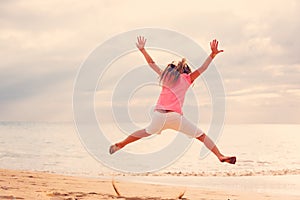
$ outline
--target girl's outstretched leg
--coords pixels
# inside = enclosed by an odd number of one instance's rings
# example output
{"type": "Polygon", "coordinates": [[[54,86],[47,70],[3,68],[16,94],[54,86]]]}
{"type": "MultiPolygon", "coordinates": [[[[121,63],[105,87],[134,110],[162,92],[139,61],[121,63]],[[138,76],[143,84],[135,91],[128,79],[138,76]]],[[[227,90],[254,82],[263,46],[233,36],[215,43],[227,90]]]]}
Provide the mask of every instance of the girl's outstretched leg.
{"type": "Polygon", "coordinates": [[[110,154],[112,154],[124,147],[128,144],[138,140],[144,137],[147,137],[151,135],[152,134],[148,134],[145,129],[140,129],[142,130],[139,130],[133,133],[126,138],[122,141],[111,146],[109,150],[110,154]]]}
{"type": "Polygon", "coordinates": [[[202,134],[201,136],[197,137],[198,140],[204,143],[205,146],[213,153],[214,153],[221,162],[226,162],[231,164],[235,164],[236,161],[236,157],[231,157],[225,156],[222,154],[221,154],[219,150],[215,144],[206,134],[202,134]]]}

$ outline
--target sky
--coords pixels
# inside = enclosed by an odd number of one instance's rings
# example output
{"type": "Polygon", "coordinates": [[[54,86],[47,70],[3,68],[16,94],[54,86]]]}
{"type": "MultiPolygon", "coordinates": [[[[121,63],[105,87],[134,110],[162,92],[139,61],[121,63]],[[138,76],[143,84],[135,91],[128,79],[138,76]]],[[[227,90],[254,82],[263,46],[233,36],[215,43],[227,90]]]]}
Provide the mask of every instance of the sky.
{"type": "MultiPolygon", "coordinates": [[[[222,76],[226,97],[226,123],[300,123],[300,56],[300,2],[296,0],[275,0],[271,1],[255,0],[248,0],[244,1],[232,0],[224,1],[220,0],[204,1],[197,0],[175,1],[101,0],[73,1],[59,0],[29,1],[3,0],[0,3],[0,56],[1,60],[0,71],[0,121],[73,121],[72,99],[74,83],[80,66],[95,48],[105,41],[118,34],[135,29],[149,27],[172,30],[185,35],[197,42],[209,54],[209,41],[216,38],[220,41],[220,48],[226,50],[213,61],[222,76]]],[[[137,119],[144,115],[145,105],[155,104],[159,91],[158,87],[150,86],[138,91],[130,101],[130,110],[137,119]]],[[[197,95],[201,96],[199,105],[202,110],[203,122],[209,122],[211,105],[209,93],[203,81],[199,79],[194,85],[193,90],[197,90],[197,95]]],[[[117,67],[128,67],[143,63],[143,59],[137,51],[116,61],[112,66],[107,81],[111,77],[121,78],[120,71],[117,67]]],[[[109,98],[103,94],[111,94],[112,88],[107,85],[97,92],[95,101],[97,115],[103,115],[100,108],[105,109],[110,109],[109,98]]],[[[177,59],[174,55],[156,51],[151,53],[159,63],[166,63],[170,60],[177,59]]],[[[148,71],[140,75],[141,79],[152,72],[148,71]]],[[[151,41],[146,42],[151,45],[151,41]]]]}

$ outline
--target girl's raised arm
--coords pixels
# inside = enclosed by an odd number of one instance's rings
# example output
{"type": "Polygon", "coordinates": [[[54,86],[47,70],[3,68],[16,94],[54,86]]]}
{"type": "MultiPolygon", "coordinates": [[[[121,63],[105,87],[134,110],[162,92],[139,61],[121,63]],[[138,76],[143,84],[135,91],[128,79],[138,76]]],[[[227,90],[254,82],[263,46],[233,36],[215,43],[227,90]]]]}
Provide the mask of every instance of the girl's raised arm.
{"type": "Polygon", "coordinates": [[[162,73],[162,71],[155,63],[147,52],[144,47],[146,42],[146,39],[144,37],[140,36],[138,36],[137,39],[136,47],[137,45],[137,47],[141,52],[144,56],[149,66],[159,75],[163,74],[162,73]]]}
{"type": "Polygon", "coordinates": [[[213,40],[210,44],[212,52],[211,53],[202,65],[198,69],[191,73],[190,77],[192,82],[198,77],[207,69],[209,65],[212,62],[213,58],[219,53],[224,51],[222,50],[218,50],[218,42],[217,40],[213,40]]]}

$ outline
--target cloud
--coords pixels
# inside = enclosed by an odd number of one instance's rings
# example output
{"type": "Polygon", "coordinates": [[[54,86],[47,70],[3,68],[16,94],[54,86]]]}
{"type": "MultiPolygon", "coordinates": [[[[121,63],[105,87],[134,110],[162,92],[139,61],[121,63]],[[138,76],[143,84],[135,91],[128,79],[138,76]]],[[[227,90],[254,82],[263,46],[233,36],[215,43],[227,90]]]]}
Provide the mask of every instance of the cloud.
{"type": "MultiPolygon", "coordinates": [[[[155,1],[143,2],[130,0],[126,1],[112,1],[108,0],[100,1],[15,1],[1,1],[0,14],[0,55],[1,59],[0,90],[1,120],[54,120],[56,115],[63,120],[71,120],[71,104],[73,84],[79,66],[94,48],[113,35],[140,27],[155,27],[172,29],[192,38],[203,47],[204,51],[209,52],[209,41],[214,38],[220,39],[220,47],[226,51],[214,60],[223,78],[227,95],[231,118],[226,118],[233,122],[242,120],[254,122],[262,121],[275,122],[299,122],[299,117],[295,114],[297,110],[295,101],[299,101],[299,61],[300,42],[297,38],[300,32],[299,1],[293,0],[282,1],[274,0],[271,5],[268,1],[189,1],[180,3],[172,1],[155,1]],[[248,118],[238,118],[241,110],[250,113],[248,118]],[[288,113],[288,117],[274,116],[278,111],[288,113]],[[255,110],[267,111],[263,115],[255,110]],[[56,99],[54,104],[50,99],[56,99]],[[39,111],[31,109],[36,107],[39,111]]],[[[130,69],[146,61],[136,52],[116,61],[110,69],[97,92],[108,92],[113,88],[111,81],[117,81],[125,71],[120,70],[121,66],[130,69]]],[[[163,66],[176,56],[157,51],[151,51],[151,55],[163,66]]],[[[139,106],[143,102],[145,97],[141,95],[133,101],[139,106]]],[[[97,106],[105,106],[109,99],[99,100],[97,106]]],[[[209,98],[204,98],[201,106],[208,106],[209,98]]],[[[150,70],[138,76],[142,79],[146,77],[150,70]]],[[[150,96],[155,96],[155,91],[149,91],[150,96]]],[[[195,84],[202,86],[199,91],[203,89],[202,81],[195,84]]],[[[191,52],[192,56],[197,56],[197,52],[191,52]]],[[[150,102],[156,99],[146,98],[150,102]]]]}
{"type": "Polygon", "coordinates": [[[16,74],[9,76],[1,74],[1,79],[5,84],[0,86],[0,94],[1,92],[0,100],[1,104],[0,108],[2,111],[0,114],[0,120],[28,120],[32,121],[39,120],[52,120],[57,121],[57,119],[62,120],[66,120],[65,117],[57,117],[67,110],[70,115],[71,111],[71,106],[69,106],[71,101],[72,90],[69,89],[72,87],[73,82],[69,82],[75,77],[75,74],[69,71],[59,71],[54,71],[51,73],[39,74],[34,77],[33,73],[24,75],[16,74]],[[55,112],[57,116],[53,116],[55,112]]]}

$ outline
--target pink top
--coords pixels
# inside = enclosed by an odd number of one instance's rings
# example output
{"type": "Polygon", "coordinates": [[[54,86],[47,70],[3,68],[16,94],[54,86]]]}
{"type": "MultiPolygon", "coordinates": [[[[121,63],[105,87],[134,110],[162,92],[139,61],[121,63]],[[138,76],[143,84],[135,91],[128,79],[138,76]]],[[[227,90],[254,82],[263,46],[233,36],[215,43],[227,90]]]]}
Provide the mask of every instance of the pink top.
{"type": "Polygon", "coordinates": [[[188,74],[182,73],[184,74],[180,74],[180,76],[175,84],[170,87],[164,86],[162,86],[162,90],[161,92],[155,108],[156,109],[170,110],[178,113],[182,115],[182,108],[184,101],[185,95],[187,90],[192,83],[191,79],[189,74],[188,74]]]}

